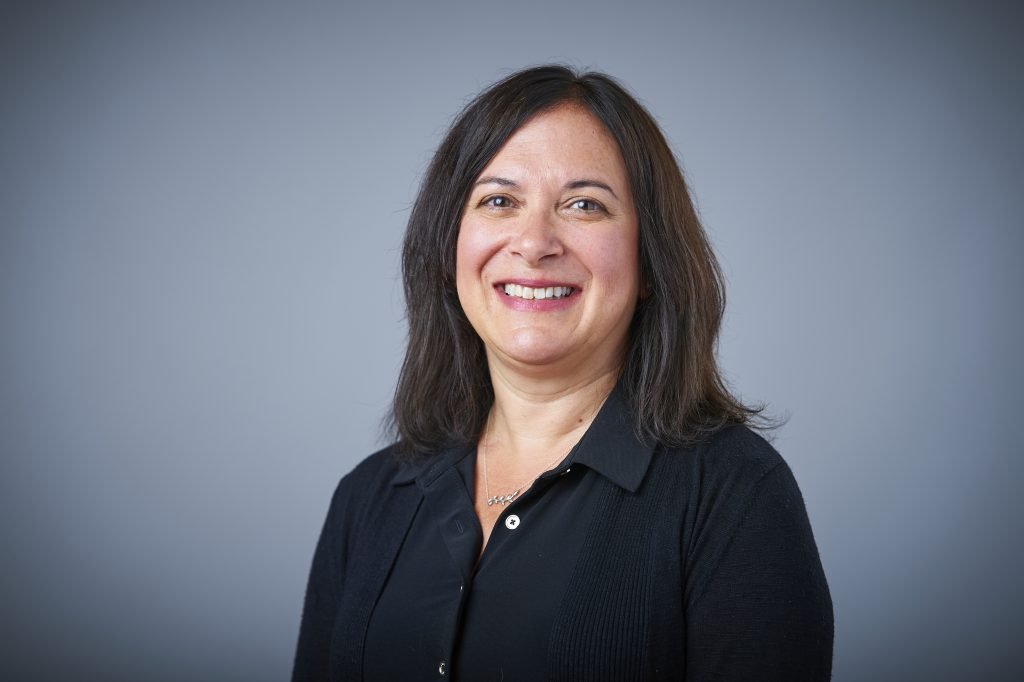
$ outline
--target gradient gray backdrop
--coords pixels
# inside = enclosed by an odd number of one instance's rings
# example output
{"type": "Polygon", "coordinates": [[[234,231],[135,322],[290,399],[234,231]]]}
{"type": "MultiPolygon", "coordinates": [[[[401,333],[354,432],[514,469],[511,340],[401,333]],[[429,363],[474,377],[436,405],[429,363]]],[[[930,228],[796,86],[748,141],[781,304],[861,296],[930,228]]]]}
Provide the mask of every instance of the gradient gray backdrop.
{"type": "Polygon", "coordinates": [[[776,441],[802,486],[836,606],[835,680],[1001,680],[1022,667],[1021,449],[1017,423],[1022,373],[1024,110],[1020,11],[991,3],[761,2],[434,2],[390,4],[232,2],[6,3],[0,11],[0,528],[0,674],[5,679],[283,680],[289,672],[312,549],[336,479],[380,444],[378,425],[392,391],[405,337],[397,249],[420,177],[449,120],[473,93],[516,68],[551,60],[604,69],[627,83],[661,122],[684,167],[729,281],[729,308],[719,356],[737,392],[792,417],[776,441]]]}

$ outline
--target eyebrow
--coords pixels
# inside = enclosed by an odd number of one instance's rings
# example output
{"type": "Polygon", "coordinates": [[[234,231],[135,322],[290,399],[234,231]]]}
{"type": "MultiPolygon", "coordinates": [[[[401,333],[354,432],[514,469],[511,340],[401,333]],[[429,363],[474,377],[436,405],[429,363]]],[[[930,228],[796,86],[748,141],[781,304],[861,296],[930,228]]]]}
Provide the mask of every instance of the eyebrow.
{"type": "Polygon", "coordinates": [[[506,178],[495,176],[487,176],[479,179],[474,185],[474,187],[486,184],[495,184],[508,187],[519,188],[519,184],[512,180],[506,178]]]}
{"type": "MultiPolygon", "coordinates": [[[[604,182],[592,179],[580,179],[568,182],[564,186],[565,189],[579,189],[587,187],[594,187],[602,189],[608,192],[618,200],[618,197],[612,188],[604,182]]],[[[513,180],[497,176],[486,176],[479,179],[474,185],[475,187],[487,184],[494,184],[506,187],[515,188],[520,188],[519,184],[513,180]]]]}
{"type": "Polygon", "coordinates": [[[603,189],[610,193],[614,197],[618,199],[616,194],[609,185],[600,181],[591,179],[581,179],[579,180],[571,181],[565,185],[565,189],[578,189],[588,187],[594,187],[603,189]]]}

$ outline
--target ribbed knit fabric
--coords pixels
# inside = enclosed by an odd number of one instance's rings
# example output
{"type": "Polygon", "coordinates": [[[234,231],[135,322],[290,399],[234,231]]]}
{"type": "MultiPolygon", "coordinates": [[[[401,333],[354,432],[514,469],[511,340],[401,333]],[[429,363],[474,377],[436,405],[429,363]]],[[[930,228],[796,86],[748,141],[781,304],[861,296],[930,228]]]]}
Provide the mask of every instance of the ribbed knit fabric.
{"type": "MultiPolygon", "coordinates": [[[[656,541],[653,535],[641,530],[652,527],[643,507],[628,502],[631,496],[620,488],[608,485],[603,511],[593,519],[587,543],[562,604],[561,614],[552,631],[551,650],[552,680],[589,680],[595,682],[629,682],[647,679],[648,647],[645,640],[651,616],[650,609],[654,577],[652,543],[656,541]]],[[[652,498],[650,509],[661,508],[657,500],[652,498]]]]}

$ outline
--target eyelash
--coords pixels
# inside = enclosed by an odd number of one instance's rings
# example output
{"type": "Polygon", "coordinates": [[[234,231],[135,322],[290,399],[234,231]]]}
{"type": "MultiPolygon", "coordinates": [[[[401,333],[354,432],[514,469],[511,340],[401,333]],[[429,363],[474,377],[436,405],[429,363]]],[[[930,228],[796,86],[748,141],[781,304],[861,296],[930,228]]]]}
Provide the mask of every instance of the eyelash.
{"type": "Polygon", "coordinates": [[[483,199],[480,203],[481,206],[485,206],[489,208],[500,209],[510,208],[513,203],[512,199],[506,195],[492,195],[483,199]],[[508,205],[502,206],[495,206],[492,202],[496,200],[501,200],[509,203],[508,205]]]}
{"type": "Polygon", "coordinates": [[[572,200],[569,205],[573,207],[580,203],[585,203],[590,204],[594,207],[591,209],[576,209],[588,213],[606,212],[604,206],[598,202],[591,199],[580,198],[572,200]]]}
{"type": "MultiPolygon", "coordinates": [[[[585,213],[603,213],[607,211],[601,203],[592,199],[582,198],[577,198],[569,202],[568,206],[585,213]],[[576,208],[576,205],[582,203],[588,204],[594,207],[589,209],[576,208]]],[[[486,197],[480,202],[481,206],[499,210],[503,209],[510,208],[514,205],[514,201],[506,195],[499,194],[486,197]],[[508,205],[499,206],[493,205],[496,200],[508,202],[508,205]]]]}

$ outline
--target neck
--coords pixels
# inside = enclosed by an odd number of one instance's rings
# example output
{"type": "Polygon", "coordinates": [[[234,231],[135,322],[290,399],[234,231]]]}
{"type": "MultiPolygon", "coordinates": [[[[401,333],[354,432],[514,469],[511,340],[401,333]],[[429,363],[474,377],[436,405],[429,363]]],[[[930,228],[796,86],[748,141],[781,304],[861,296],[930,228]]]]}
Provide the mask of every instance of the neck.
{"type": "Polygon", "coordinates": [[[503,455],[522,467],[552,459],[552,453],[567,452],[583,435],[614,386],[618,375],[618,367],[608,367],[570,381],[560,381],[549,378],[525,377],[520,374],[502,371],[498,363],[491,363],[491,376],[495,399],[486,437],[490,443],[500,443],[503,455]]]}

